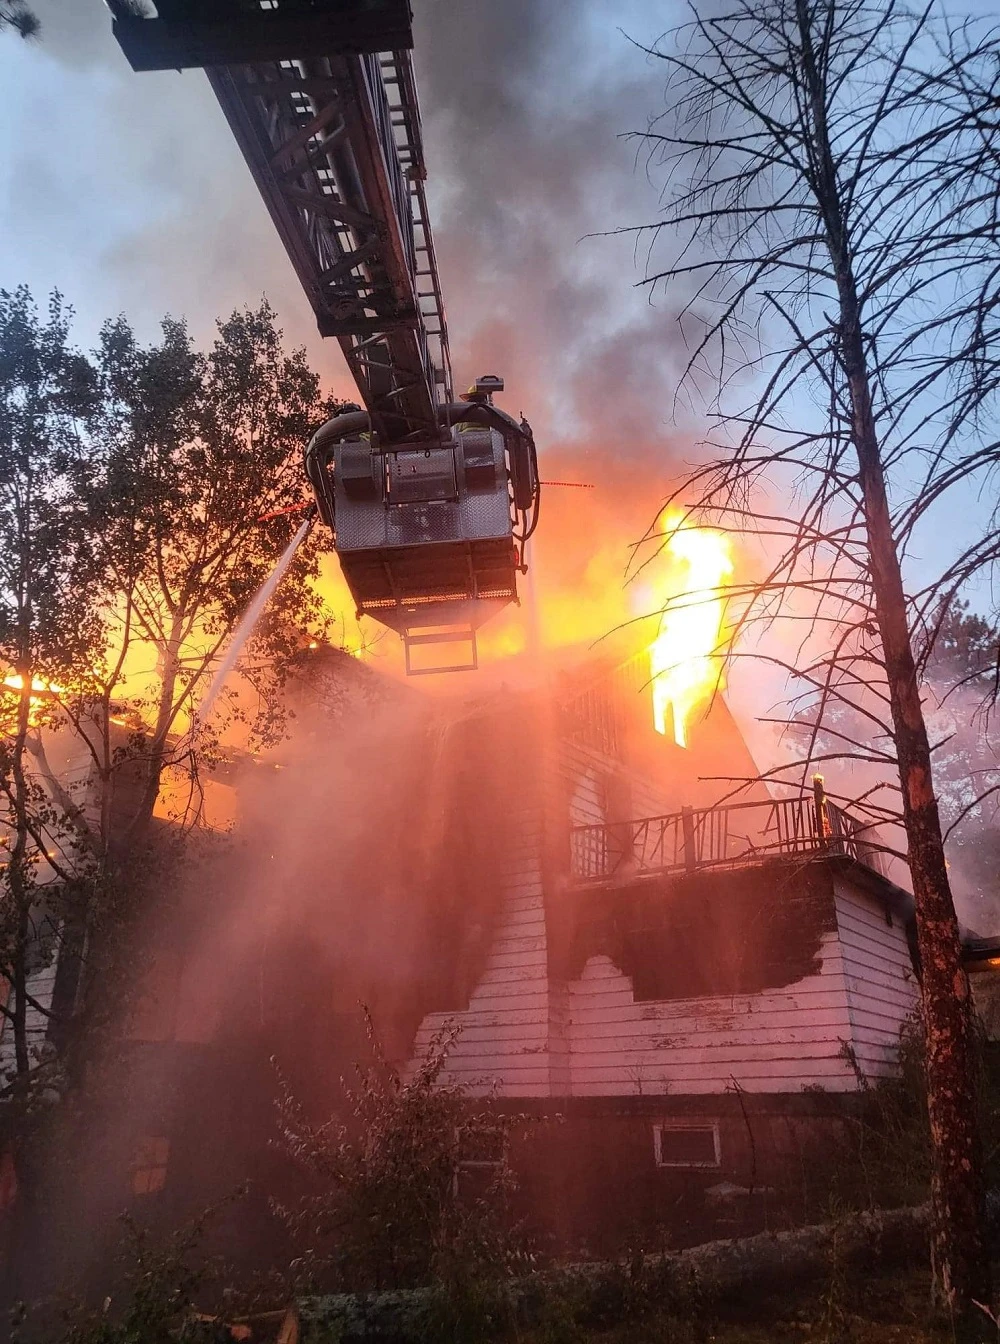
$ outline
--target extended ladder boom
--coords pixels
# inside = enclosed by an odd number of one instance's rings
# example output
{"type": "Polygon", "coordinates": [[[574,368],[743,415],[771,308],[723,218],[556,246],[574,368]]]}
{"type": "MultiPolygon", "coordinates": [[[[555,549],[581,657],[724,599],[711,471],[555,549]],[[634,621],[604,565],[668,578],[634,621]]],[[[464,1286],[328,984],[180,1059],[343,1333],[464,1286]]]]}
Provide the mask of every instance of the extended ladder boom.
{"type": "Polygon", "coordinates": [[[338,339],[379,439],[386,445],[438,433],[438,407],[453,400],[446,322],[426,205],[422,141],[411,59],[412,34],[407,0],[314,7],[307,0],[264,7],[249,0],[160,0],[157,18],[144,18],[119,11],[113,29],[134,69],[204,67],[316,315],[320,333],[338,339]]]}
{"type": "Polygon", "coordinates": [[[305,451],[305,466],[321,516],[328,525],[357,611],[400,632],[410,673],[476,667],[476,630],[517,597],[516,574],[526,569],[525,548],[537,521],[540,490],[531,428],[492,405],[503,378],[484,374],[460,403],[454,402],[446,323],[426,204],[420,119],[410,55],[412,36],[409,0],[157,0],[155,16],[139,16],[133,0],[109,0],[117,39],[135,70],[204,67],[317,318],[320,333],[338,339],[366,408],[338,415],[317,430],[305,451]],[[443,645],[468,648],[465,660],[418,667],[419,655],[443,645]]]}

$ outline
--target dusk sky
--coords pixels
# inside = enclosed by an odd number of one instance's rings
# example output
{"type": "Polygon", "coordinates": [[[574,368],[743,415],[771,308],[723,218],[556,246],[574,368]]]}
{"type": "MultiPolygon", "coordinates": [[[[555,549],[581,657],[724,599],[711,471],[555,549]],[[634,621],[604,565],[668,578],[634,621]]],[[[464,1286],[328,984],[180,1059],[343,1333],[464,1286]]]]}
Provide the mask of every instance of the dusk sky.
{"type": "MultiPolygon", "coordinates": [[[[619,29],[648,42],[664,27],[663,6],[637,3],[580,5],[559,0],[513,0],[502,5],[419,0],[415,40],[435,227],[459,384],[494,364],[507,378],[512,398],[537,420],[546,440],[550,409],[563,436],[614,428],[617,450],[631,454],[658,438],[666,420],[662,395],[672,387],[669,352],[675,335],[668,306],[651,309],[632,287],[638,278],[631,240],[583,239],[585,233],[654,219],[657,192],[634,167],[635,148],[617,137],[643,125],[660,103],[661,74],[619,29]]],[[[28,44],[11,36],[0,47],[6,130],[0,165],[0,206],[4,239],[0,284],[26,282],[39,294],[58,286],[77,309],[79,340],[89,340],[105,316],[122,311],[149,337],[163,312],[186,316],[199,339],[209,337],[214,317],[266,293],[291,340],[307,344],[315,365],[336,385],[348,390],[336,344],[318,339],[312,316],[202,72],[133,74],[110,35],[110,15],[100,0],[37,0],[43,35],[28,44]]]]}
{"type": "MultiPolygon", "coordinates": [[[[576,569],[600,546],[605,528],[617,531],[615,558],[655,512],[656,502],[695,453],[700,424],[675,425],[673,397],[684,356],[675,316],[682,296],[640,290],[646,253],[630,238],[587,237],[597,232],[656,220],[658,186],[647,178],[642,147],[622,134],[643,128],[662,105],[663,67],[635,45],[652,42],[682,15],[679,7],[647,0],[416,0],[415,59],[421,93],[433,218],[458,387],[487,370],[504,374],[508,389],[500,404],[531,419],[549,471],[597,482],[602,493],[586,501],[568,490],[547,502],[548,542],[540,541],[542,562],[553,569],[562,562],[551,541],[581,508],[576,569]]],[[[87,346],[105,318],[123,311],[147,339],[164,313],[187,317],[198,341],[208,342],[215,317],[267,294],[290,341],[307,345],[313,363],[336,392],[351,393],[336,344],[317,338],[313,317],[202,72],[133,75],[110,34],[110,15],[100,0],[36,0],[42,35],[29,43],[7,33],[0,43],[5,132],[0,163],[0,287],[28,283],[39,299],[56,286],[77,310],[76,339],[87,346]]],[[[980,525],[987,502],[967,499],[929,532],[919,568],[934,569],[957,535],[980,525]]],[[[590,574],[593,583],[617,583],[621,568],[613,557],[590,574]]]]}

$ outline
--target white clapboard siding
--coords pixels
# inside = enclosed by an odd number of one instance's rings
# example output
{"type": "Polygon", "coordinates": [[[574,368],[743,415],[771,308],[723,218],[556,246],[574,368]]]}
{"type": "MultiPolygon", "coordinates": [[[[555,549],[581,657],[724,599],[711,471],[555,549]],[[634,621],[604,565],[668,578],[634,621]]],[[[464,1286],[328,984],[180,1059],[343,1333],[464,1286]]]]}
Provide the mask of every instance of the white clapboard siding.
{"type": "MultiPolygon", "coordinates": [[[[737,1084],[748,1092],[786,1094],[817,1086],[833,1092],[853,1092],[859,1083],[843,1049],[849,1042],[864,1072],[875,1075],[892,1069],[900,1026],[917,1000],[905,935],[897,919],[890,928],[878,903],[840,879],[836,888],[837,931],[822,935],[820,971],[791,985],[758,993],[652,1002],[635,1000],[631,980],[606,956],[591,957],[577,981],[549,985],[542,877],[546,826],[552,838],[568,825],[605,824],[611,760],[581,743],[563,743],[540,764],[535,779],[547,781],[546,798],[525,802],[514,832],[518,839],[504,859],[504,893],[497,928],[484,972],[464,1012],[431,1014],[422,1023],[414,1046],[417,1058],[447,1020],[462,1027],[443,1079],[462,1083],[474,1093],[534,1097],[719,1094],[737,1084]]],[[[630,783],[636,816],[660,814],[668,808],[656,786],[633,775],[630,783]]]]}
{"type": "MultiPolygon", "coordinates": [[[[550,1000],[541,870],[543,835],[541,807],[523,809],[510,830],[514,839],[501,867],[503,894],[496,930],[483,974],[465,1011],[429,1014],[421,1024],[414,1046],[415,1057],[423,1056],[433,1035],[451,1021],[461,1027],[461,1033],[451,1052],[441,1082],[462,1083],[471,1093],[534,1097],[550,1096],[549,1035],[550,1000]]],[[[590,806],[597,797],[596,790],[586,795],[590,806]]]]}
{"type": "MultiPolygon", "coordinates": [[[[606,791],[601,772],[596,766],[583,762],[577,770],[567,770],[569,789],[569,822],[570,826],[604,825],[609,819],[606,813],[606,791]]],[[[573,757],[582,757],[584,753],[578,748],[574,748],[573,757]]]]}
{"type": "Polygon", "coordinates": [[[918,1003],[919,989],[912,965],[905,929],[897,915],[887,922],[885,908],[879,901],[839,878],[834,884],[838,929],[844,962],[848,1002],[852,1025],[852,1040],[858,1064],[865,1074],[872,1077],[892,1073],[896,1063],[900,1028],[918,1003]]]}
{"type": "MultiPolygon", "coordinates": [[[[26,1011],[26,1034],[32,1068],[36,1064],[39,1051],[46,1039],[50,1020],[46,1013],[29,1004],[26,1011]]],[[[40,969],[27,978],[27,993],[44,1009],[51,1007],[56,974],[55,964],[40,969]]],[[[0,1081],[12,1079],[15,1069],[15,1047],[12,1024],[4,1017],[0,1017],[0,1081]]]]}
{"type": "Polygon", "coordinates": [[[850,1039],[851,1027],[841,953],[835,933],[823,935],[821,970],[784,989],[753,994],[635,1003],[630,980],[605,956],[591,957],[579,980],[570,985],[570,1067],[572,1095],[605,1095],[654,1093],[720,1093],[737,1083],[747,1091],[787,1093],[817,1084],[833,1091],[855,1090],[856,1082],[843,1055],[843,1043],[850,1039]]]}

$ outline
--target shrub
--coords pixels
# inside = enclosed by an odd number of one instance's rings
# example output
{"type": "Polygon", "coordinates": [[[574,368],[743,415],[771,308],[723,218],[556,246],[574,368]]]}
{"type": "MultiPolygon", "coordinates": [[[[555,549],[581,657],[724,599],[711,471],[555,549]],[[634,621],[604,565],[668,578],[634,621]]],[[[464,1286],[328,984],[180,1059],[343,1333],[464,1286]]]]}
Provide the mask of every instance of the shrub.
{"type": "Polygon", "coordinates": [[[388,1063],[366,1012],[371,1061],[357,1067],[356,1083],[345,1086],[350,1114],[315,1126],[283,1085],[281,1103],[283,1145],[308,1180],[308,1189],[295,1204],[276,1207],[297,1246],[294,1278],[297,1291],[363,1293],[402,1288],[431,1287],[456,1310],[493,1314],[502,1309],[503,1285],[527,1263],[521,1235],[509,1211],[513,1180],[508,1160],[510,1136],[524,1118],[499,1113],[495,1107],[470,1100],[465,1089],[442,1078],[458,1032],[450,1027],[434,1038],[425,1057],[407,1078],[388,1063]]]}

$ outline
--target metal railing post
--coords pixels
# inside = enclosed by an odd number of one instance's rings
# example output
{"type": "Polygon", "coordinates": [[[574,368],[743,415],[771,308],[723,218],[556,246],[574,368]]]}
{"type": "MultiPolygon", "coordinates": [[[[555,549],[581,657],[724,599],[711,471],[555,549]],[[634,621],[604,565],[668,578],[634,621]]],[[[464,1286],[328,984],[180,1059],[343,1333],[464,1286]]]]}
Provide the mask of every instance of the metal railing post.
{"type": "Polygon", "coordinates": [[[695,833],[693,811],[692,807],[684,807],[681,811],[684,857],[685,868],[690,871],[697,867],[697,856],[695,842],[695,833]]]}

